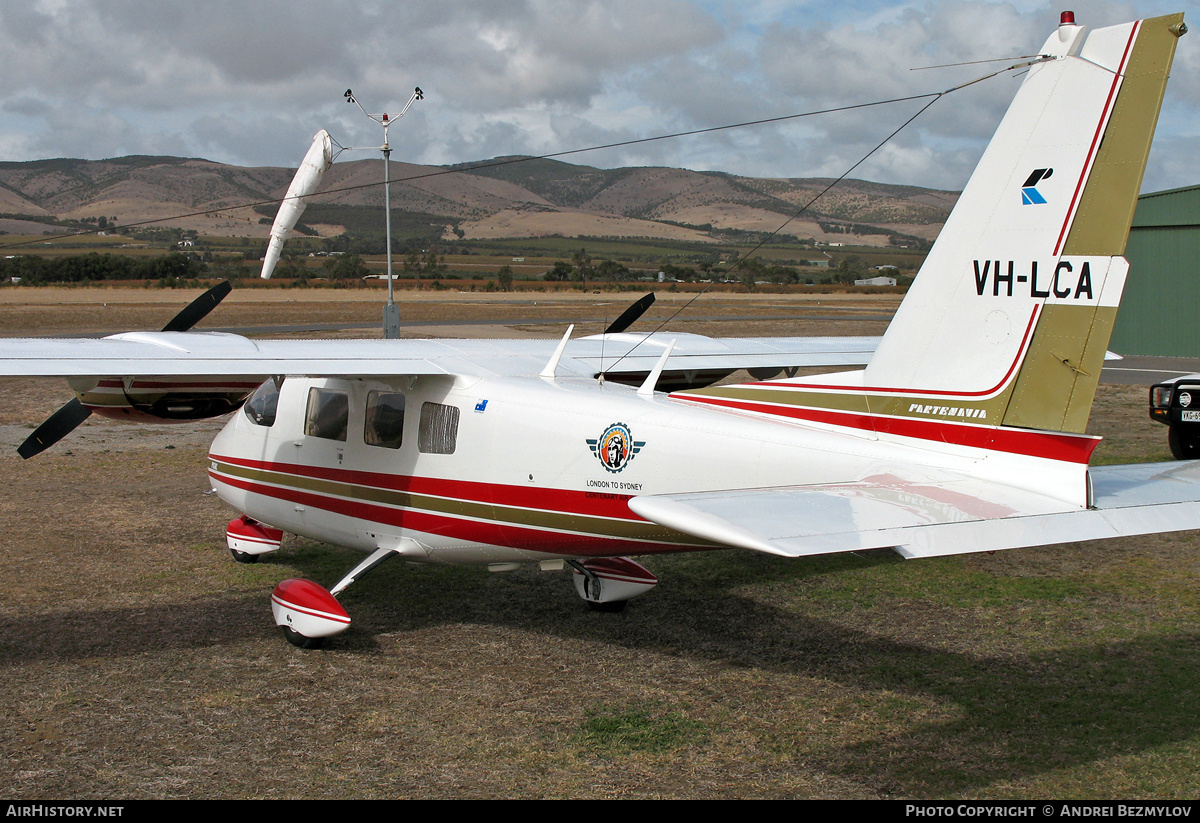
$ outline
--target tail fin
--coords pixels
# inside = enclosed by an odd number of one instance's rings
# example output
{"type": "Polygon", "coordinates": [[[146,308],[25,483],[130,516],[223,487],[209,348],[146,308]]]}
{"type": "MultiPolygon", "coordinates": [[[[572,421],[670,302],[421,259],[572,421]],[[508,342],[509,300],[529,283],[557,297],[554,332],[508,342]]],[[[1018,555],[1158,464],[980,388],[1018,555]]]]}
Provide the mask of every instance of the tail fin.
{"type": "MultiPolygon", "coordinates": [[[[1032,67],[928,257],[865,371],[708,388],[671,395],[694,403],[851,429],[861,436],[921,442],[924,447],[982,456],[1008,454],[1075,467],[1086,466],[1098,438],[1083,436],[1128,267],[1123,252],[1177,37],[1186,31],[1180,14],[1093,31],[1085,40],[1084,28],[1064,22],[1043,47],[1044,59],[1032,67]]],[[[1047,474],[1039,490],[1074,500],[1086,495],[1082,483],[1062,492],[1060,480],[1047,474]]],[[[1073,469],[1063,476],[1082,479],[1073,469]]]]}
{"type": "Polygon", "coordinates": [[[1042,48],[1047,59],[1031,69],[864,374],[865,386],[883,389],[884,398],[870,402],[872,413],[922,416],[929,408],[947,408],[946,397],[982,423],[1059,432],[1084,432],[1128,267],[1122,257],[1177,38],[1186,30],[1179,14],[1092,31],[1064,22],[1042,48]],[[920,402],[922,397],[943,397],[943,402],[920,402]]]}

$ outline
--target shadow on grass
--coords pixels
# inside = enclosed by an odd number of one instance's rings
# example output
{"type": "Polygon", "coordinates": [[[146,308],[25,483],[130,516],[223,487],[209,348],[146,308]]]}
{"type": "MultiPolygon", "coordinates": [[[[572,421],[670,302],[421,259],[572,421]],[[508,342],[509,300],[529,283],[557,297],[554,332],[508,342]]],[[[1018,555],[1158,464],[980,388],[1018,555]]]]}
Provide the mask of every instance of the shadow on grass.
{"type": "MultiPolygon", "coordinates": [[[[584,642],[604,642],[635,649],[841,682],[859,689],[927,697],[953,709],[953,722],[881,722],[880,736],[865,742],[805,754],[805,760],[903,796],[961,792],[1186,740],[1200,732],[1199,687],[1193,674],[1200,665],[1200,639],[1193,635],[1143,636],[1121,643],[1079,644],[1049,653],[991,657],[896,641],[825,620],[810,618],[730,593],[735,586],[782,583],[794,591],[810,578],[864,566],[897,562],[887,554],[864,557],[842,556],[802,562],[736,555],[732,561],[683,560],[649,597],[634,602],[622,616],[588,612],[565,588],[564,575],[529,573],[496,576],[477,570],[396,567],[358,585],[351,611],[361,612],[360,633],[348,633],[338,644],[351,653],[368,650],[370,630],[403,631],[445,622],[504,626],[584,642]]],[[[898,612],[896,623],[910,620],[898,612]]]]}
{"type": "Polygon", "coordinates": [[[169,649],[220,646],[262,637],[272,621],[266,597],[241,595],[184,603],[32,614],[21,618],[0,619],[0,668],[15,666],[37,661],[64,661],[91,658],[117,658],[169,649]]]}
{"type": "MultiPolygon", "coordinates": [[[[350,588],[342,598],[356,625],[329,645],[333,654],[362,655],[378,654],[377,635],[454,624],[499,626],[584,644],[605,643],[629,649],[843,683],[863,691],[929,697],[952,709],[954,720],[925,722],[881,721],[879,735],[869,740],[804,752],[805,763],[873,784],[880,791],[905,796],[951,794],[1191,739],[1200,729],[1195,672],[1200,664],[1200,639],[1193,635],[1143,636],[1122,643],[1079,644],[1050,653],[990,657],[901,642],[823,619],[807,617],[730,592],[737,586],[783,584],[796,593],[818,576],[890,561],[886,555],[793,562],[742,555],[675,560],[658,590],[619,615],[591,613],[578,601],[565,574],[526,572],[498,575],[472,568],[411,566],[393,560],[350,588]]],[[[0,665],[12,666],[34,661],[126,656],[159,650],[227,645],[273,633],[266,594],[228,594],[183,604],[33,615],[0,623],[0,665]]],[[[309,576],[330,585],[358,556],[307,545],[258,564],[253,573],[267,577],[309,576]]],[[[898,611],[893,618],[898,625],[913,619],[898,611]]]]}
{"type": "MultiPolygon", "coordinates": [[[[699,562],[660,583],[659,589],[618,616],[590,613],[561,588],[570,584],[553,574],[471,576],[446,585],[457,592],[429,593],[442,580],[440,569],[414,569],[412,585],[423,585],[424,593],[408,592],[409,602],[362,589],[364,624],[414,628],[430,620],[502,625],[583,642],[605,642],[636,649],[840,682],[860,689],[933,698],[952,709],[956,720],[927,722],[881,721],[880,736],[867,741],[805,754],[805,760],[903,796],[961,792],[1190,739],[1200,732],[1199,688],[1194,675],[1200,665],[1200,638],[1193,635],[1143,636],[1120,643],[1080,643],[1053,652],[995,657],[948,651],[929,645],[902,642],[777,608],[729,592],[734,586],[785,583],[794,591],[809,578],[894,561],[886,554],[863,558],[843,556],[810,563],[736,555],[733,561],[699,562]]],[[[896,623],[910,620],[898,612],[896,623]]],[[[351,650],[359,643],[347,635],[351,650]]]]}

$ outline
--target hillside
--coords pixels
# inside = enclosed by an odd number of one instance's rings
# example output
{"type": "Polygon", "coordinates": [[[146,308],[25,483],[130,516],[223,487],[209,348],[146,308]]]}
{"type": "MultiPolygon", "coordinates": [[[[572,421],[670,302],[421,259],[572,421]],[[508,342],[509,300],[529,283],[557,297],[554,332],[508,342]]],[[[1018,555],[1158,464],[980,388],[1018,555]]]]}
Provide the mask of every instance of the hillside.
{"type": "MultiPolygon", "coordinates": [[[[508,157],[451,167],[392,163],[392,208],[420,224],[423,232],[471,238],[562,236],[655,237],[704,241],[727,231],[775,231],[831,181],[815,178],[768,179],[658,167],[603,169],[551,160],[508,157]]],[[[283,196],[294,170],[281,167],[243,168],[195,158],[132,156],[99,161],[63,159],[0,163],[0,232],[34,232],[48,218],[113,222],[124,225],[152,221],[214,235],[265,236],[273,206],[261,204],[283,196]]],[[[840,183],[782,230],[784,234],[819,240],[885,245],[897,234],[932,239],[940,228],[958,193],[849,180],[840,183]]],[[[368,222],[378,225],[383,198],[379,160],[337,162],[327,174],[320,193],[313,197],[304,221],[321,234],[334,235],[368,222]]]]}

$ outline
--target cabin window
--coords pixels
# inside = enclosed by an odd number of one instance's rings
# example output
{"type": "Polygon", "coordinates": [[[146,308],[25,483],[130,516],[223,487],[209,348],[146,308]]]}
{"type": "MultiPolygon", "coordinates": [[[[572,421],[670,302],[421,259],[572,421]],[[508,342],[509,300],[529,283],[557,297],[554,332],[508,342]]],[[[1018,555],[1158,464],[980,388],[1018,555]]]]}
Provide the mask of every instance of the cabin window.
{"type": "Polygon", "coordinates": [[[346,393],[313,387],[309,392],[304,433],[309,436],[327,439],[345,441],[348,423],[348,397],[346,393]]]}
{"type": "Polygon", "coordinates": [[[276,418],[279,392],[273,379],[262,383],[244,405],[244,411],[249,420],[256,425],[267,427],[273,426],[276,418]]]}
{"type": "Polygon", "coordinates": [[[401,447],[403,434],[405,399],[404,394],[395,392],[370,391],[367,398],[364,432],[364,441],[369,445],[397,449],[401,447]]]}
{"type": "Polygon", "coordinates": [[[422,404],[418,437],[419,452],[435,454],[451,454],[455,452],[459,417],[458,407],[429,402],[422,404]]]}

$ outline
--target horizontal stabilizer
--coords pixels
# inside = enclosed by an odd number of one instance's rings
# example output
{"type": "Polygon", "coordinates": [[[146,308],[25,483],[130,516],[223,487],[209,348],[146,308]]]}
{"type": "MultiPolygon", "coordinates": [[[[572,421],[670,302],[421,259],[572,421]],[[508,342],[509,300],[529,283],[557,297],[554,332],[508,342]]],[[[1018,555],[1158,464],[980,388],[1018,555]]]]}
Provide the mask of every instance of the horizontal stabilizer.
{"type": "Polygon", "coordinates": [[[1200,463],[1187,462],[1098,467],[1090,469],[1094,493],[1094,507],[1087,509],[1073,507],[1040,494],[940,470],[885,472],[851,483],[637,497],[629,501],[630,508],[645,519],[696,537],[772,554],[791,557],[891,547],[906,558],[939,556],[1200,528],[1200,463]]]}

